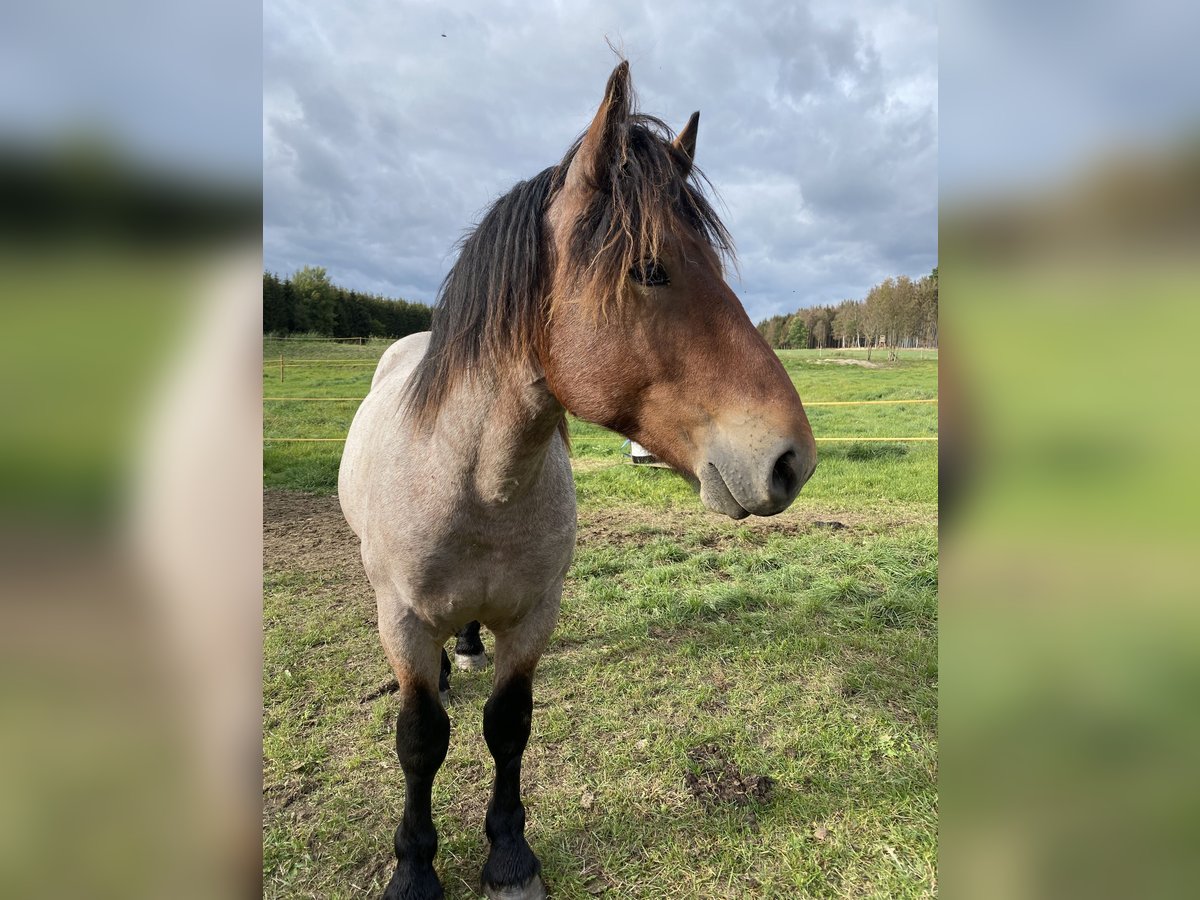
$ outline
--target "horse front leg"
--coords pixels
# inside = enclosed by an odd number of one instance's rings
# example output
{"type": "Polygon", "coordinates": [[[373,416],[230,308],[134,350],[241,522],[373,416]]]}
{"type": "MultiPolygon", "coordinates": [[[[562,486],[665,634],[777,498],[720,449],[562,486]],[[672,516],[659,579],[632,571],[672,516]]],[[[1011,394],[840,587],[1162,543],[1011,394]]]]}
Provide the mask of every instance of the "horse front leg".
{"type": "Polygon", "coordinates": [[[444,655],[440,642],[424,632],[423,626],[409,618],[382,637],[397,678],[400,707],[397,717],[396,738],[397,755],[405,778],[405,803],[401,821],[395,832],[394,845],[397,867],[385,891],[384,900],[440,900],[445,894],[432,866],[439,845],[431,811],[433,781],[447,754],[451,725],[439,695],[439,683],[444,655]]]}
{"type": "Polygon", "coordinates": [[[542,866],[525,839],[525,810],[521,800],[521,764],[531,730],[533,702],[532,687],[534,671],[557,619],[560,587],[539,608],[516,627],[496,633],[496,673],[492,692],[484,710],[484,736],[496,766],[492,796],[485,819],[486,833],[491,846],[481,879],[484,892],[491,900],[541,900],[547,896],[540,872],[542,866]]]}

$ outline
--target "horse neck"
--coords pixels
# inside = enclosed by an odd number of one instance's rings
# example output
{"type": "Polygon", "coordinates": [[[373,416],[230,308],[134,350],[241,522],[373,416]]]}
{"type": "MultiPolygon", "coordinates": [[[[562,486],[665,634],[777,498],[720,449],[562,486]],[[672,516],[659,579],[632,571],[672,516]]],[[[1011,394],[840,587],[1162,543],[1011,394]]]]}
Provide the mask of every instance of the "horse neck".
{"type": "Polygon", "coordinates": [[[473,483],[478,497],[484,504],[500,506],[510,504],[537,486],[545,461],[564,414],[564,409],[546,386],[545,379],[528,365],[517,365],[464,380],[459,389],[464,395],[455,399],[450,407],[467,414],[462,417],[465,427],[459,429],[461,440],[475,451],[467,455],[469,481],[473,483]]]}

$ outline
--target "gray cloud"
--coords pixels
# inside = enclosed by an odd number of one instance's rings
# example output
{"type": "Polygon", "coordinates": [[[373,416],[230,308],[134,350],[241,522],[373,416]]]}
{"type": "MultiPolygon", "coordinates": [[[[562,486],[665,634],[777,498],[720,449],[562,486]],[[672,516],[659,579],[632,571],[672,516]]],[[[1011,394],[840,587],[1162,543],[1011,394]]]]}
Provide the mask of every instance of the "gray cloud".
{"type": "Polygon", "coordinates": [[[872,284],[892,274],[922,275],[937,263],[937,42],[934,5],[920,0],[903,4],[744,3],[618,2],[582,6],[563,4],[535,12],[525,3],[492,3],[474,13],[464,5],[370,2],[345,7],[306,0],[271,0],[264,9],[264,248],[267,267],[286,274],[305,264],[326,265],[335,281],[351,287],[430,302],[454,258],[454,243],[492,201],[515,183],[553,163],[591,118],[614,60],[605,36],[628,56],[643,109],[679,126],[698,107],[702,112],[698,160],[719,192],[724,217],[738,244],[741,276],[731,280],[753,319],[805,305],[862,296],[872,284]]]}

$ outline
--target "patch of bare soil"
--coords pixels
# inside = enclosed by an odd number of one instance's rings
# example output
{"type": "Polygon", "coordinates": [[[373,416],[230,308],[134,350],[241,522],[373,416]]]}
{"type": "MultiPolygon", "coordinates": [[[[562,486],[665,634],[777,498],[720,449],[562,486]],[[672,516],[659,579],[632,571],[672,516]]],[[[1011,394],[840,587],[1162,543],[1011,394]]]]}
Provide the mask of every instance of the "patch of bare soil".
{"type": "Polygon", "coordinates": [[[264,569],[312,572],[334,572],[361,581],[364,590],[369,590],[359,555],[359,541],[346,523],[336,497],[315,495],[289,491],[263,491],[263,545],[264,569]]]}
{"type": "Polygon", "coordinates": [[[818,364],[823,364],[844,365],[857,366],[870,369],[877,369],[882,367],[881,364],[871,361],[848,358],[823,358],[815,360],[818,364]]]}
{"type": "Polygon", "coordinates": [[[772,535],[797,535],[819,530],[852,534],[876,534],[915,524],[936,524],[936,514],[904,508],[862,511],[836,510],[836,519],[830,517],[831,509],[803,509],[800,504],[784,513],[770,518],[751,517],[740,521],[728,520],[701,508],[698,502],[695,510],[654,510],[624,505],[613,509],[585,509],[580,512],[578,527],[579,543],[617,540],[641,546],[663,538],[683,538],[690,535],[691,540],[709,549],[717,549],[744,542],[746,534],[755,542],[764,542],[772,535]]]}
{"type": "Polygon", "coordinates": [[[685,785],[693,797],[707,805],[730,805],[741,806],[768,801],[773,793],[775,782],[770,776],[742,772],[717,745],[709,743],[689,750],[688,757],[699,770],[685,774],[685,785]]]}

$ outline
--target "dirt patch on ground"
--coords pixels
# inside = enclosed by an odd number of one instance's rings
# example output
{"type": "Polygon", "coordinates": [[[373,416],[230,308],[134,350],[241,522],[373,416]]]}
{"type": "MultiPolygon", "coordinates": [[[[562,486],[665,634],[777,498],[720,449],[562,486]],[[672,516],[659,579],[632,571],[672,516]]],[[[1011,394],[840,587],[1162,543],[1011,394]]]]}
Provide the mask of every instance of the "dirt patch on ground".
{"type": "Polygon", "coordinates": [[[359,541],[346,523],[336,497],[288,491],[263,491],[263,543],[264,571],[280,570],[312,572],[334,572],[361,578],[365,589],[366,581],[359,554],[359,541]]]}
{"type": "Polygon", "coordinates": [[[697,767],[697,771],[686,773],[684,781],[690,794],[705,805],[727,805],[744,806],[754,802],[761,803],[769,800],[774,790],[775,781],[769,776],[742,772],[716,744],[705,744],[687,751],[689,759],[697,767]]]}
{"type": "Polygon", "coordinates": [[[751,517],[740,521],[728,520],[701,508],[698,501],[695,510],[670,509],[655,510],[632,506],[622,506],[611,509],[581,509],[578,522],[579,542],[593,542],[616,538],[639,546],[664,538],[690,536],[692,542],[714,549],[743,540],[746,535],[756,542],[764,542],[773,535],[798,535],[819,530],[842,533],[847,535],[879,533],[910,525],[937,524],[936,507],[926,514],[910,508],[859,511],[796,508],[770,518],[751,517]]]}
{"type": "Polygon", "coordinates": [[[844,359],[832,358],[814,360],[819,364],[847,365],[873,369],[882,368],[881,364],[871,361],[846,358],[844,359]]]}

